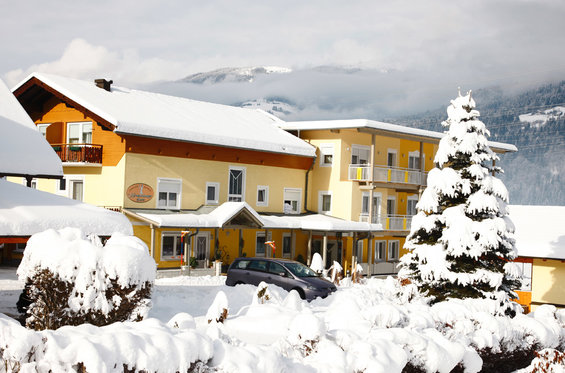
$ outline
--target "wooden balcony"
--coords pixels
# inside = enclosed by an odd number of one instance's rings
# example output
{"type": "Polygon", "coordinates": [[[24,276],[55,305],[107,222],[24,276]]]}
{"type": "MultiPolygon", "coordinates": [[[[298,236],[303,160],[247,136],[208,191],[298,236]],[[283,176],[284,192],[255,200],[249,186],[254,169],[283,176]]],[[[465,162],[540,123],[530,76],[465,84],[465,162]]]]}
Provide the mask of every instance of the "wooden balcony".
{"type": "Polygon", "coordinates": [[[371,165],[365,164],[351,164],[349,167],[349,180],[354,181],[365,182],[386,183],[409,186],[425,186],[427,179],[427,173],[414,169],[403,168],[384,166],[373,166],[373,180],[371,180],[371,165]]]}
{"type": "Polygon", "coordinates": [[[63,163],[73,163],[95,165],[102,165],[102,145],[88,144],[50,144],[61,159],[63,163]]]}

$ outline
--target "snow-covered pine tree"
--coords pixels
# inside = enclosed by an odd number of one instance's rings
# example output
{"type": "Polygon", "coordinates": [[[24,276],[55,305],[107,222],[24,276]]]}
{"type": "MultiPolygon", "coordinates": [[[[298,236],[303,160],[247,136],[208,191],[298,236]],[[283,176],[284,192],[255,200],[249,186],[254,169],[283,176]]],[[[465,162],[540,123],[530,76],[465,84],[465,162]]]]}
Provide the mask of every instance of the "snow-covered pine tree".
{"type": "Polygon", "coordinates": [[[424,293],[433,297],[433,303],[452,298],[486,298],[498,300],[502,313],[513,313],[516,306],[509,301],[516,296],[513,291],[519,284],[520,273],[515,270],[515,265],[508,263],[517,256],[513,236],[514,226],[507,215],[508,192],[503,182],[493,175],[501,170],[493,164],[498,158],[488,145],[489,132],[478,118],[479,114],[470,93],[464,96],[459,95],[447,109],[448,119],[441,124],[449,129],[440,142],[434,162],[436,167],[429,172],[427,186],[417,205],[418,214],[413,218],[411,231],[404,246],[410,252],[401,258],[399,277],[408,278],[424,293]]]}

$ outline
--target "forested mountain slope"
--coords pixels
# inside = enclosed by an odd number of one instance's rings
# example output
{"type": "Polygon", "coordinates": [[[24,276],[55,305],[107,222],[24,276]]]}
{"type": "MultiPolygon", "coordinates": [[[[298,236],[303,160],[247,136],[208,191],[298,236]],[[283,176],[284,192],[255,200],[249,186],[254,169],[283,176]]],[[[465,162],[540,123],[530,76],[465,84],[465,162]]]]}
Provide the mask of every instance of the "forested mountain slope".
{"type": "MultiPolygon", "coordinates": [[[[473,93],[481,118],[491,133],[490,140],[514,144],[519,148],[517,153],[503,155],[499,164],[505,171],[501,177],[510,191],[510,204],[565,205],[565,81],[558,83],[545,85],[519,94],[507,95],[499,88],[482,89],[473,93]]],[[[444,108],[435,111],[389,120],[395,123],[438,131],[443,131],[441,123],[447,116],[444,108]]]]}

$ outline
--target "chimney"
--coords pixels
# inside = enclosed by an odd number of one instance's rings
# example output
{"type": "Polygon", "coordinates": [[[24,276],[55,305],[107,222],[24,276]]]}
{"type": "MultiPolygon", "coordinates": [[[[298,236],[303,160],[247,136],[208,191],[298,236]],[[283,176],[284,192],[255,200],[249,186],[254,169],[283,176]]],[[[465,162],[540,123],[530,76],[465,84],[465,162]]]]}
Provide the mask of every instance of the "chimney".
{"type": "Polygon", "coordinates": [[[95,79],[95,82],[96,86],[100,88],[110,92],[110,89],[111,85],[113,82],[112,80],[100,79],[95,79]]]}

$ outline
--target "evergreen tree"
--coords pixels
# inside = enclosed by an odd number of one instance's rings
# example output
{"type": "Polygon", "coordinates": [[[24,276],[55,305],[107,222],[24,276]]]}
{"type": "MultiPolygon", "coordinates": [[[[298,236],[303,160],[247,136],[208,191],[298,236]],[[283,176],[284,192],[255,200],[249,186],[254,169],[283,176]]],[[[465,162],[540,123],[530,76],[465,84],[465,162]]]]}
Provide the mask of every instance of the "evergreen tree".
{"type": "Polygon", "coordinates": [[[435,159],[435,168],[429,172],[427,186],[417,206],[418,214],[413,218],[411,231],[404,246],[410,252],[401,259],[400,277],[409,278],[424,293],[433,297],[433,303],[452,298],[485,298],[498,300],[501,312],[512,313],[515,306],[509,300],[516,297],[513,291],[519,284],[519,275],[510,261],[516,257],[513,235],[514,227],[507,215],[508,192],[505,186],[494,174],[501,171],[494,163],[498,158],[488,145],[487,137],[490,133],[479,119],[479,113],[470,92],[464,96],[459,95],[447,109],[448,119],[441,124],[449,129],[441,140],[435,159]]]}

